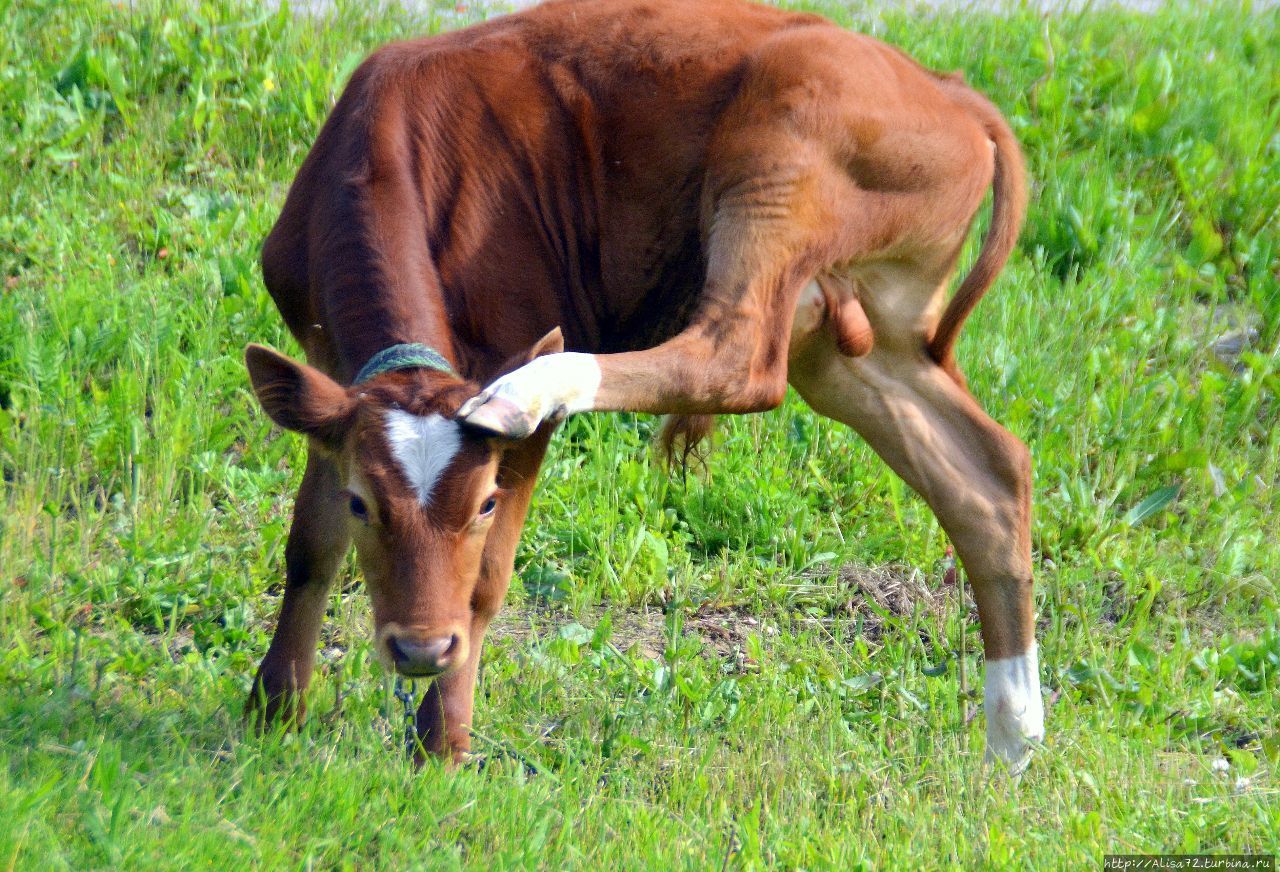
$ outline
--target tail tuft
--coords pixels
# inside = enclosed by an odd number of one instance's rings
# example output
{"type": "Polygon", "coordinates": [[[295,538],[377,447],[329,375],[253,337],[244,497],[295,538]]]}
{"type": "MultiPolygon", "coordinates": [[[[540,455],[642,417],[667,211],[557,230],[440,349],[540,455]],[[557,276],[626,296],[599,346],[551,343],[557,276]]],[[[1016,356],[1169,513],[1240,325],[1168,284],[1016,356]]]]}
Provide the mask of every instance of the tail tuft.
{"type": "Polygon", "coordinates": [[[705,467],[709,446],[705,441],[714,428],[715,416],[710,415],[694,414],[695,415],[670,415],[665,418],[659,436],[659,445],[668,469],[679,467],[682,474],[687,474],[690,458],[705,467]]]}

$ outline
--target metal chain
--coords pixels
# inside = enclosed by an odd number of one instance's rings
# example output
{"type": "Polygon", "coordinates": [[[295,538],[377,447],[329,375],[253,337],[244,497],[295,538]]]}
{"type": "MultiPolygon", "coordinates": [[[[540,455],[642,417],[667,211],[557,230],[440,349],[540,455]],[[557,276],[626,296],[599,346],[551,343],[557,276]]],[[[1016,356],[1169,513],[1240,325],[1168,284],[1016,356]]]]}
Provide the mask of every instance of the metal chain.
{"type": "Polygon", "coordinates": [[[418,741],[416,725],[416,712],[415,697],[416,689],[415,682],[411,680],[406,683],[401,676],[397,675],[395,681],[394,695],[403,705],[405,724],[404,744],[407,753],[411,754],[415,752],[418,741]]]}

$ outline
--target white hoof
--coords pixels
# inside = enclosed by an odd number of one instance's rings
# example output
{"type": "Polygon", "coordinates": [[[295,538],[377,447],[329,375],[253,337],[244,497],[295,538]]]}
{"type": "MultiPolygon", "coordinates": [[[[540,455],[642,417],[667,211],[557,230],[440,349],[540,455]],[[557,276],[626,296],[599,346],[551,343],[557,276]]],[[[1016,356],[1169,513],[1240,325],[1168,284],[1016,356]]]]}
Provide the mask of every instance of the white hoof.
{"type": "Polygon", "coordinates": [[[457,417],[466,423],[511,438],[525,438],[545,420],[558,420],[572,413],[591,410],[601,381],[600,368],[593,355],[569,352],[542,356],[496,380],[483,391],[460,407],[457,417]]]}

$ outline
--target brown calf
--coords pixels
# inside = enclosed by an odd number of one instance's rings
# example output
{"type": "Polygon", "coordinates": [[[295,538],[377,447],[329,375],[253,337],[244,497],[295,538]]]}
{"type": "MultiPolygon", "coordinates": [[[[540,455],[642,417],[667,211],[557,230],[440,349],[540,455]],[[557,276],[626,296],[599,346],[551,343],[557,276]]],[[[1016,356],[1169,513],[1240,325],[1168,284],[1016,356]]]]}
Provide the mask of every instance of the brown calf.
{"type": "Polygon", "coordinates": [[[696,417],[776,408],[789,381],[816,411],[852,426],[934,509],[972,578],[986,650],[988,753],[1019,769],[1043,731],[1031,595],[1029,453],[980,409],[951,357],[959,327],[1005,263],[1023,216],[1026,196],[1021,152],[997,110],[958,79],[929,72],[895,49],[813,17],[732,0],[561,0],[468,29],[382,48],[358,69],[304,162],[263,252],[264,281],[311,366],[252,345],[246,356],[255,391],[273,421],[312,440],[286,553],[287,586],[278,628],[248,704],[259,717],[300,716],[330,582],[353,539],[372,598],[378,656],[403,675],[436,676],[417,716],[425,748],[457,758],[468,750],[474,686],[482,639],[505,594],[536,474],[555,423],[570,413],[615,409],[696,417]],[[994,221],[975,265],[948,304],[945,287],[987,188],[994,187],[994,221]]]}

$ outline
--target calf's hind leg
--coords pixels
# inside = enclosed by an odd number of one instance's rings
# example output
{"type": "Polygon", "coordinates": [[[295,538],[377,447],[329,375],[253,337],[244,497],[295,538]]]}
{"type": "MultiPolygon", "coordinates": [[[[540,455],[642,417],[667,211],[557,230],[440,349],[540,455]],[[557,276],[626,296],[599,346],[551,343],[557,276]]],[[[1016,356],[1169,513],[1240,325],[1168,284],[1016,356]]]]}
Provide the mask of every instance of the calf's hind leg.
{"type": "Polygon", "coordinates": [[[295,502],[293,519],[286,547],[286,585],[275,634],[257,673],[244,712],[259,728],[276,719],[291,725],[300,722],[305,712],[304,693],[312,677],[318,640],[332,582],[349,545],[350,536],[339,493],[342,487],[337,469],[330,460],[313,449],[309,452],[306,469],[295,502]]]}
{"type": "Polygon", "coordinates": [[[902,317],[906,308],[922,311],[940,288],[940,282],[924,283],[896,274],[894,285],[863,280],[868,292],[861,297],[875,332],[875,348],[866,356],[854,358],[840,354],[829,327],[796,339],[790,351],[789,379],[813,410],[852,426],[903,479],[926,500],[951,539],[969,575],[979,612],[986,659],[985,706],[987,722],[987,758],[1002,760],[1016,772],[1027,764],[1031,741],[1040,741],[1044,732],[1034,632],[1030,536],[1030,456],[1023,443],[985,414],[965,388],[927,355],[918,320],[902,317]]]}
{"type": "Polygon", "coordinates": [[[520,439],[544,421],[583,411],[627,411],[657,414],[725,414],[764,411],[780,405],[786,393],[786,352],[796,300],[817,265],[829,261],[837,245],[834,196],[846,183],[842,172],[812,155],[817,150],[791,130],[790,116],[783,110],[781,119],[725,134],[715,161],[709,163],[703,203],[707,267],[695,312],[684,330],[651,349],[608,354],[566,353],[545,355],[499,378],[462,406],[458,415],[472,425],[520,439]]]}

